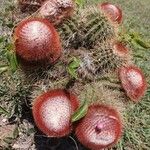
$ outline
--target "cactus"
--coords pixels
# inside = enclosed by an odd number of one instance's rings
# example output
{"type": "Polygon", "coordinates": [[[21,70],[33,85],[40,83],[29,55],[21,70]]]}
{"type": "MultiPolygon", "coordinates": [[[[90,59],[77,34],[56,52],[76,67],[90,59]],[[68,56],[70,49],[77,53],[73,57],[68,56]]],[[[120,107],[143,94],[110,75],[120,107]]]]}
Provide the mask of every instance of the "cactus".
{"type": "Polygon", "coordinates": [[[84,47],[90,49],[88,48],[93,48],[95,44],[100,43],[106,42],[108,40],[114,39],[116,36],[116,28],[108,19],[100,10],[98,7],[93,7],[95,6],[89,8],[80,9],[77,11],[75,13],[71,18],[65,21],[61,24],[58,27],[58,31],[59,31],[62,38],[62,42],[65,47],[70,47],[70,45],[75,48],[84,47]]]}
{"type": "Polygon", "coordinates": [[[76,48],[76,49],[82,44],[80,44],[82,40],[81,37],[81,35],[79,33],[79,16],[75,14],[75,15],[71,17],[71,18],[64,21],[63,24],[58,25],[57,28],[61,38],[63,47],[65,48],[63,49],[70,48],[76,48]]]}
{"type": "MultiPolygon", "coordinates": [[[[102,112],[101,109],[94,109],[95,115],[99,111],[96,121],[98,121],[94,127],[93,121],[87,124],[84,120],[82,126],[83,128],[82,132],[85,136],[84,128],[86,125],[88,129],[94,129],[92,133],[96,133],[96,137],[106,140],[109,140],[109,135],[116,140],[111,140],[106,145],[107,148],[117,142],[121,134],[121,123],[126,124],[124,117],[127,111],[126,109],[127,105],[126,100],[129,98],[135,101],[145,94],[146,84],[143,75],[141,75],[144,82],[139,83],[138,87],[132,85],[136,83],[135,79],[139,78],[139,82],[141,79],[136,75],[135,77],[135,72],[130,72],[129,76],[126,68],[131,64],[131,57],[129,49],[124,44],[117,41],[117,27],[122,21],[122,14],[120,8],[115,13],[120,16],[117,17],[111,13],[110,8],[114,8],[112,4],[106,4],[99,7],[91,6],[76,10],[75,14],[71,18],[63,20],[63,18],[68,17],[65,10],[61,6],[56,4],[59,1],[61,5],[69,0],[63,1],[61,0],[51,1],[50,0],[45,2],[39,10],[32,17],[39,16],[37,17],[47,18],[46,23],[49,19],[55,25],[53,30],[57,30],[60,36],[63,47],[62,56],[59,52],[61,48],[58,36],[56,34],[48,46],[42,43],[42,48],[47,48],[47,50],[38,53],[39,44],[41,40],[41,38],[38,31],[37,34],[36,41],[33,39],[33,46],[27,50],[34,52],[29,55],[30,53],[24,54],[27,49],[22,49],[22,44],[17,51],[17,44],[16,47],[16,51],[28,62],[31,58],[36,64],[42,60],[48,62],[53,53],[49,53],[53,47],[57,51],[58,47],[58,54],[59,61],[48,63],[50,65],[38,66],[31,66],[25,67],[23,71],[17,70],[16,72],[21,79],[19,79],[20,84],[19,86],[19,90],[15,87],[12,88],[14,81],[11,81],[6,87],[3,81],[1,89],[7,87],[10,93],[13,88],[17,91],[13,94],[11,99],[19,98],[19,103],[18,107],[22,107],[22,96],[25,100],[26,96],[33,105],[33,113],[35,108],[35,103],[39,96],[40,95],[52,89],[64,89],[78,96],[81,102],[86,100],[89,105],[89,108],[96,107],[102,108],[106,106],[102,112]],[[110,107],[115,112],[119,112],[121,118],[117,118],[111,114],[105,117],[105,111],[109,110],[110,107]],[[106,126],[106,130],[111,128],[111,133],[100,135],[103,125],[106,126]],[[20,95],[18,95],[23,87],[27,87],[27,92],[20,95]],[[117,129],[118,134],[115,138],[109,134],[115,132],[117,129]],[[124,70],[119,72],[121,83],[118,79],[117,74],[121,67],[124,70]],[[101,10],[102,6],[110,6],[101,10]],[[48,12],[47,17],[44,11],[48,12]],[[50,7],[46,9],[48,3],[50,7]],[[137,92],[142,89],[141,93],[137,92]],[[54,6],[58,6],[56,10],[54,6]],[[103,137],[106,135],[107,138],[103,137]],[[48,11],[52,9],[52,11],[48,11]]],[[[94,147],[85,141],[92,142],[86,139],[82,140],[82,135],[80,137],[80,129],[76,133],[76,134],[80,142],[88,148],[98,149],[106,147],[101,143],[94,147]]],[[[70,128],[61,134],[47,134],[41,127],[37,125],[46,135],[54,137],[61,137],[70,133],[70,128]]],[[[52,106],[49,102],[49,105],[44,104],[46,111],[46,115],[51,119],[52,115],[48,116],[52,106]]],[[[64,106],[65,109],[68,109],[66,105],[67,103],[60,102],[60,107],[64,106]]],[[[55,104],[53,115],[57,110],[57,101],[55,104]]],[[[55,99],[64,99],[61,95],[55,99]]],[[[77,121],[77,127],[84,118],[80,118],[80,120],[78,125],[77,121]]],[[[37,108],[35,113],[39,114],[39,109],[37,108]]],[[[68,112],[69,120],[71,119],[71,114],[68,112]]],[[[15,40],[18,41],[18,36],[15,35],[15,40]]],[[[140,75],[141,71],[135,71],[140,75]]],[[[45,122],[47,117],[43,116],[45,122]]],[[[64,114],[60,114],[60,119],[64,114]]],[[[2,94],[6,94],[2,90],[2,94]]],[[[65,110],[61,113],[65,114],[65,110]]],[[[56,93],[53,90],[52,94],[56,93]]],[[[48,32],[51,36],[54,36],[48,32]]],[[[47,122],[51,124],[51,121],[47,122]]],[[[37,115],[38,120],[39,115],[37,115]]]]}
{"type": "MultiPolygon", "coordinates": [[[[81,78],[93,79],[97,79],[97,78],[113,71],[116,71],[118,68],[127,64],[130,63],[131,59],[129,52],[123,53],[120,47],[116,47],[116,43],[114,42],[106,43],[107,42],[103,43],[102,45],[102,43],[95,46],[94,49],[90,49],[88,50],[84,48],[81,48],[77,50],[71,51],[69,55],[74,56],[80,59],[80,65],[78,68],[78,73],[81,78]]],[[[125,50],[126,47],[122,45],[125,50]]]]}
{"type": "Polygon", "coordinates": [[[95,6],[89,8],[85,8],[81,14],[82,17],[81,22],[81,27],[83,31],[83,44],[85,47],[92,48],[96,44],[94,43],[100,42],[102,43],[106,41],[116,37],[116,30],[114,26],[108,19],[101,11],[98,7],[93,7],[95,6]]]}
{"type": "Polygon", "coordinates": [[[50,22],[49,22],[45,19],[35,18],[31,18],[33,19],[27,19],[18,24],[14,31],[14,40],[15,52],[18,57],[27,63],[27,62],[31,62],[29,63],[40,61],[40,64],[43,60],[45,61],[46,60],[47,62],[54,63],[61,55],[61,50],[62,50],[59,36],[56,30],[50,22]]]}

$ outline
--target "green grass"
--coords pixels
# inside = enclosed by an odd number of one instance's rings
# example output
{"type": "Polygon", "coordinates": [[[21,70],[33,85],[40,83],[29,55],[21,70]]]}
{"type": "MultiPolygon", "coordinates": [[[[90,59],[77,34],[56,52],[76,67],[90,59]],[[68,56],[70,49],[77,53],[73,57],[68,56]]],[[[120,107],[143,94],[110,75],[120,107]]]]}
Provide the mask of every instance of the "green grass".
{"type": "MultiPolygon", "coordinates": [[[[150,14],[149,16],[150,8],[150,0],[111,0],[108,2],[112,2],[119,5],[123,11],[124,20],[123,25],[123,29],[129,37],[127,39],[133,52],[134,58],[134,62],[143,70],[148,82],[148,88],[147,92],[145,96],[140,103],[136,104],[131,103],[128,108],[125,121],[126,123],[122,139],[114,149],[121,150],[146,150],[150,149],[150,141],[149,143],[150,137],[150,85],[149,87],[150,81],[150,48],[145,48],[132,39],[132,35],[138,36],[139,39],[145,43],[150,44],[149,37],[150,39],[150,14]]],[[[0,74],[0,118],[10,118],[14,116],[18,119],[17,122],[19,122],[20,117],[22,110],[21,106],[25,104],[25,100],[26,100],[30,92],[29,93],[30,88],[25,86],[20,78],[17,73],[12,73],[11,69],[8,70],[4,68],[0,74]]],[[[6,66],[10,66],[10,62],[6,55],[6,50],[9,49],[10,38],[10,34],[15,23],[10,17],[11,11],[14,8],[9,4],[13,3],[6,1],[7,5],[2,5],[0,17],[0,27],[1,27],[0,31],[1,35],[0,40],[0,66],[2,65],[6,66]]],[[[105,0],[86,0],[88,4],[103,2],[105,0]]]]}

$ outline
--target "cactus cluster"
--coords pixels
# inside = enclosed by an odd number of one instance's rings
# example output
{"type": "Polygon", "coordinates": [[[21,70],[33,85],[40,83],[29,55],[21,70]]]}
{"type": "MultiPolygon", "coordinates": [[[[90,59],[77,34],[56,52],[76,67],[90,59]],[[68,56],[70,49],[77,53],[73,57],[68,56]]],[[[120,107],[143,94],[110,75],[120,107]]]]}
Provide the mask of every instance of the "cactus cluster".
{"type": "Polygon", "coordinates": [[[102,43],[113,38],[115,38],[116,34],[116,28],[108,19],[104,14],[98,7],[94,6],[88,6],[88,8],[84,7],[86,8],[77,11],[72,17],[67,20],[62,24],[58,26],[58,29],[63,40],[67,38],[69,40],[61,41],[65,44],[63,45],[69,45],[65,42],[67,41],[75,48],[81,47],[92,48],[98,43],[102,43]],[[71,44],[75,42],[77,43],[75,44],[71,44]]]}
{"type": "MultiPolygon", "coordinates": [[[[32,102],[32,112],[35,123],[40,130],[49,137],[61,137],[69,135],[73,129],[76,136],[81,143],[86,147],[93,150],[98,150],[112,147],[117,143],[123,133],[124,119],[124,115],[129,98],[134,101],[139,101],[146,91],[146,82],[141,70],[132,65],[132,56],[128,47],[122,43],[117,39],[118,35],[118,27],[122,21],[122,11],[116,6],[109,3],[105,3],[95,6],[80,8],[74,8],[74,1],[70,0],[50,0],[44,1],[36,1],[38,8],[37,12],[30,18],[21,21],[14,30],[13,39],[14,51],[20,61],[21,65],[24,69],[24,72],[20,72],[20,74],[26,74],[26,84],[30,84],[31,89],[29,98],[32,102]],[[72,115],[80,110],[78,98],[81,104],[85,99],[88,104],[88,110],[82,117],[80,120],[76,120],[75,127],[72,121],[72,115]],[[33,68],[36,66],[37,70],[33,68]]],[[[27,7],[27,2],[29,2],[32,7],[32,1],[28,0],[28,1],[19,1],[20,8],[27,7]]]]}

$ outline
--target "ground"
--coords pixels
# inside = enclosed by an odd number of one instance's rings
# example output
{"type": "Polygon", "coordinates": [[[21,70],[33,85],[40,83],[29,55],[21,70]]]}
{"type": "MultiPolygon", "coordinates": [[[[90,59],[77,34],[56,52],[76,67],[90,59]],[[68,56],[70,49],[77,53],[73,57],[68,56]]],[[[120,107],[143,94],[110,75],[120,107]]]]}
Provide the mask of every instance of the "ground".
{"type": "MultiPolygon", "coordinates": [[[[0,149],[5,149],[9,150],[13,148],[16,149],[20,148],[29,149],[35,149],[35,145],[37,150],[42,149],[41,143],[41,139],[43,140],[42,144],[45,145],[46,144],[51,146],[51,149],[55,149],[56,145],[58,144],[57,150],[65,150],[67,144],[67,149],[70,150],[77,149],[75,140],[74,142],[75,137],[72,135],[68,138],[62,139],[59,141],[55,139],[51,140],[45,137],[35,128],[32,118],[27,119],[30,114],[30,110],[27,105],[22,104],[22,100],[26,100],[30,90],[19,82],[19,78],[15,72],[13,76],[11,71],[3,72],[7,68],[4,64],[6,58],[2,59],[5,57],[5,51],[11,48],[10,41],[10,34],[15,23],[8,17],[10,12],[13,8],[12,1],[7,0],[7,1],[0,0],[1,7],[0,12],[1,12],[0,17],[0,34],[0,59],[4,60],[0,62],[0,66],[4,67],[0,71],[0,136],[0,149]],[[10,79],[14,81],[14,85],[9,86],[10,79]],[[32,146],[33,140],[36,144],[32,146]],[[22,137],[18,140],[15,140],[19,137],[22,137]],[[21,113],[23,108],[23,113],[21,113]],[[22,140],[26,139],[26,141],[22,140]]],[[[142,69],[144,73],[148,83],[148,88],[147,92],[143,98],[140,103],[136,104],[131,103],[128,109],[128,112],[126,118],[127,126],[125,126],[124,132],[121,140],[114,149],[121,150],[146,150],[150,149],[150,114],[149,116],[150,108],[150,89],[149,85],[150,81],[150,40],[150,14],[149,16],[150,8],[150,0],[111,0],[108,2],[112,2],[119,5],[123,11],[124,20],[123,25],[125,26],[121,29],[125,32],[124,40],[128,42],[133,51],[134,58],[134,62],[142,69]]],[[[86,0],[87,4],[94,3],[99,3],[105,0],[86,0]]],[[[85,149],[77,142],[79,150],[85,149]]],[[[46,150],[50,149],[49,147],[45,147],[46,150]]],[[[11,68],[15,69],[15,65],[11,68]]]]}

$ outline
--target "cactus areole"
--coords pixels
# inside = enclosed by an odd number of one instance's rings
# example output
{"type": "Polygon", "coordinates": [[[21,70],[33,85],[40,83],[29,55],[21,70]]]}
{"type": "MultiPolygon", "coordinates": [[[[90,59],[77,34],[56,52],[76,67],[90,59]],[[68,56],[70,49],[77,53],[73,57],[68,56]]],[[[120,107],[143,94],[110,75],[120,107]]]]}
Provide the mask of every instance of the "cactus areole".
{"type": "Polygon", "coordinates": [[[105,148],[107,148],[115,144],[117,144],[116,143],[120,137],[122,129],[122,126],[120,118],[117,112],[113,109],[107,106],[97,104],[99,105],[91,105],[89,108],[87,115],[79,123],[76,129],[76,135],[80,142],[85,146],[90,149],[95,150],[99,150],[105,148]]]}
{"type": "Polygon", "coordinates": [[[45,60],[49,62],[49,63],[53,63],[60,57],[61,53],[61,45],[60,41],[59,36],[55,29],[51,23],[45,19],[34,18],[32,19],[28,19],[21,22],[18,25],[14,31],[14,41],[16,53],[19,57],[20,58],[28,62],[45,61],[45,60]]]}
{"type": "Polygon", "coordinates": [[[144,94],[146,90],[147,87],[146,82],[144,76],[142,72],[138,67],[132,66],[128,66],[126,67],[122,67],[119,72],[119,76],[123,87],[126,92],[127,96],[129,96],[130,99],[136,102],[138,102],[144,94]]]}
{"type": "Polygon", "coordinates": [[[34,120],[38,128],[49,137],[62,137],[69,134],[71,131],[72,126],[71,125],[71,117],[75,110],[78,108],[79,104],[77,99],[75,95],[74,95],[64,90],[58,89],[56,90],[52,90],[43,94],[36,99],[33,105],[33,109],[32,109],[34,120]]]}
{"type": "Polygon", "coordinates": [[[108,17],[112,22],[120,24],[122,21],[122,13],[121,9],[117,6],[107,2],[105,3],[103,3],[99,5],[100,9],[103,11],[106,16],[108,16],[108,17]]]}

